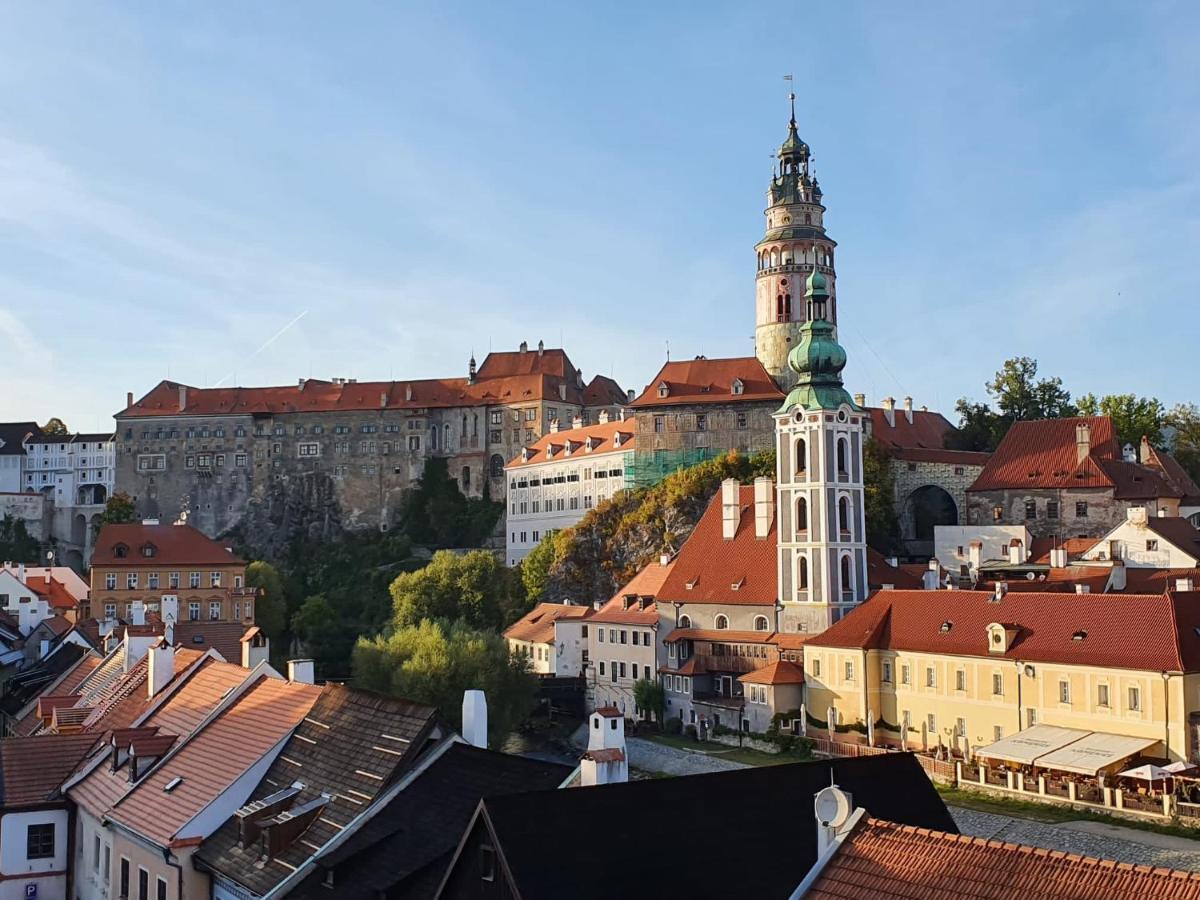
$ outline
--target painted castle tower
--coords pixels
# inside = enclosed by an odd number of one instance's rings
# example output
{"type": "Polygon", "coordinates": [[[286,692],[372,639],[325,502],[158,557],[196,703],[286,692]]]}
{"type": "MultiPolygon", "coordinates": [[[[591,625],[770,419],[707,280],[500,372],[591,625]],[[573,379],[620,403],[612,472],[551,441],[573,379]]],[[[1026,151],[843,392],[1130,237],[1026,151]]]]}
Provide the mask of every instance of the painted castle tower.
{"type": "Polygon", "coordinates": [[[827,236],[823,223],[822,191],[814,174],[810,173],[810,147],[798,137],[792,93],[792,112],[787,136],[777,154],[778,164],[767,193],[766,233],[757,246],[755,354],[784,391],[795,385],[795,374],[788,366],[788,354],[801,338],[801,327],[808,316],[800,295],[805,278],[814,271],[823,273],[829,292],[827,316],[830,323],[836,325],[834,254],[835,242],[827,236]]]}
{"type": "Polygon", "coordinates": [[[818,633],[831,625],[867,596],[867,578],[863,470],[865,413],[844,389],[841,374],[847,360],[832,321],[829,279],[818,266],[805,281],[805,314],[796,327],[797,340],[787,357],[794,384],[782,407],[775,414],[777,447],[778,577],[782,629],[818,633]]]}

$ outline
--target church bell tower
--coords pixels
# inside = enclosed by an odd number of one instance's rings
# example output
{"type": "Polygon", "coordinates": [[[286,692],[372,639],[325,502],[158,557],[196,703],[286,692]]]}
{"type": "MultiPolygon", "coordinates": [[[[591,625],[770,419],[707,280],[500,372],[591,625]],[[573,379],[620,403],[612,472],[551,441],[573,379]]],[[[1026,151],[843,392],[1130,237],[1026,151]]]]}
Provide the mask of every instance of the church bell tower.
{"type": "Polygon", "coordinates": [[[787,135],[777,154],[778,162],[767,193],[766,234],[756,246],[757,263],[755,348],[757,356],[782,390],[788,391],[795,383],[795,375],[787,364],[789,352],[800,341],[800,328],[808,316],[801,292],[806,278],[815,271],[823,275],[829,290],[828,321],[836,326],[836,306],[834,262],[834,241],[824,232],[822,192],[814,173],[810,173],[810,148],[798,135],[795,117],[795,93],[790,96],[792,110],[787,135]]]}

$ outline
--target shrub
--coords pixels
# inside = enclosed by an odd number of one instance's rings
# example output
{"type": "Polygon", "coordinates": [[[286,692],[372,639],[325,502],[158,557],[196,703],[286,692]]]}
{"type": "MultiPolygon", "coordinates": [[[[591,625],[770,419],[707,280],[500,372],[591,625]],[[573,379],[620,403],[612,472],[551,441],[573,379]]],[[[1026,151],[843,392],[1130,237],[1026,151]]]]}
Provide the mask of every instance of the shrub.
{"type": "Polygon", "coordinates": [[[680,735],[683,729],[681,717],[674,717],[666,720],[665,726],[666,733],[670,735],[680,735]]]}
{"type": "Polygon", "coordinates": [[[684,729],[684,734],[689,738],[695,741],[698,737],[697,729],[695,725],[689,724],[684,729]]]}

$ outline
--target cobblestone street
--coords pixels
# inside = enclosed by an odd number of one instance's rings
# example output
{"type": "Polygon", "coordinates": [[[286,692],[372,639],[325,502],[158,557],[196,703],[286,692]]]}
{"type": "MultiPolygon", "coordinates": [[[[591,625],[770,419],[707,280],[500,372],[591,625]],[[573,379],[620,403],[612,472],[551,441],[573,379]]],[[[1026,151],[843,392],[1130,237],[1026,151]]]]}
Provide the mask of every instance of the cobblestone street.
{"type": "Polygon", "coordinates": [[[1200,871],[1200,843],[1181,838],[1090,822],[1045,823],[950,806],[951,812],[962,834],[1008,841],[1088,856],[1106,858],[1124,862],[1196,871],[1200,871]]]}

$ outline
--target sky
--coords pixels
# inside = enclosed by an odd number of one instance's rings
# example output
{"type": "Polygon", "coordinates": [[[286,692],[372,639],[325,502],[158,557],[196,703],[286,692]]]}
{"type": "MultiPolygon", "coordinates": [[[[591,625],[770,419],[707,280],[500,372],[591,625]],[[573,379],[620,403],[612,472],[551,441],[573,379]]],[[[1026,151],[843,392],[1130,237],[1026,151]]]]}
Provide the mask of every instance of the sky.
{"type": "Polygon", "coordinates": [[[588,378],[599,371],[640,392],[665,359],[753,353],[755,255],[774,152],[786,134],[788,73],[793,74],[800,134],[811,145],[838,254],[839,335],[848,352],[847,387],[874,402],[889,395],[950,413],[959,396],[984,397],[984,383],[1008,356],[1030,355],[1074,393],[1137,392],[1171,403],[1200,400],[1196,304],[1200,296],[1200,6],[1193,3],[521,3],[20,3],[4,0],[0,22],[0,420],[61,418],[80,431],[111,428],[111,415],[165,377],[196,386],[289,384],[301,377],[374,379],[465,376],[469,357],[527,342],[563,347],[588,378]]]}

